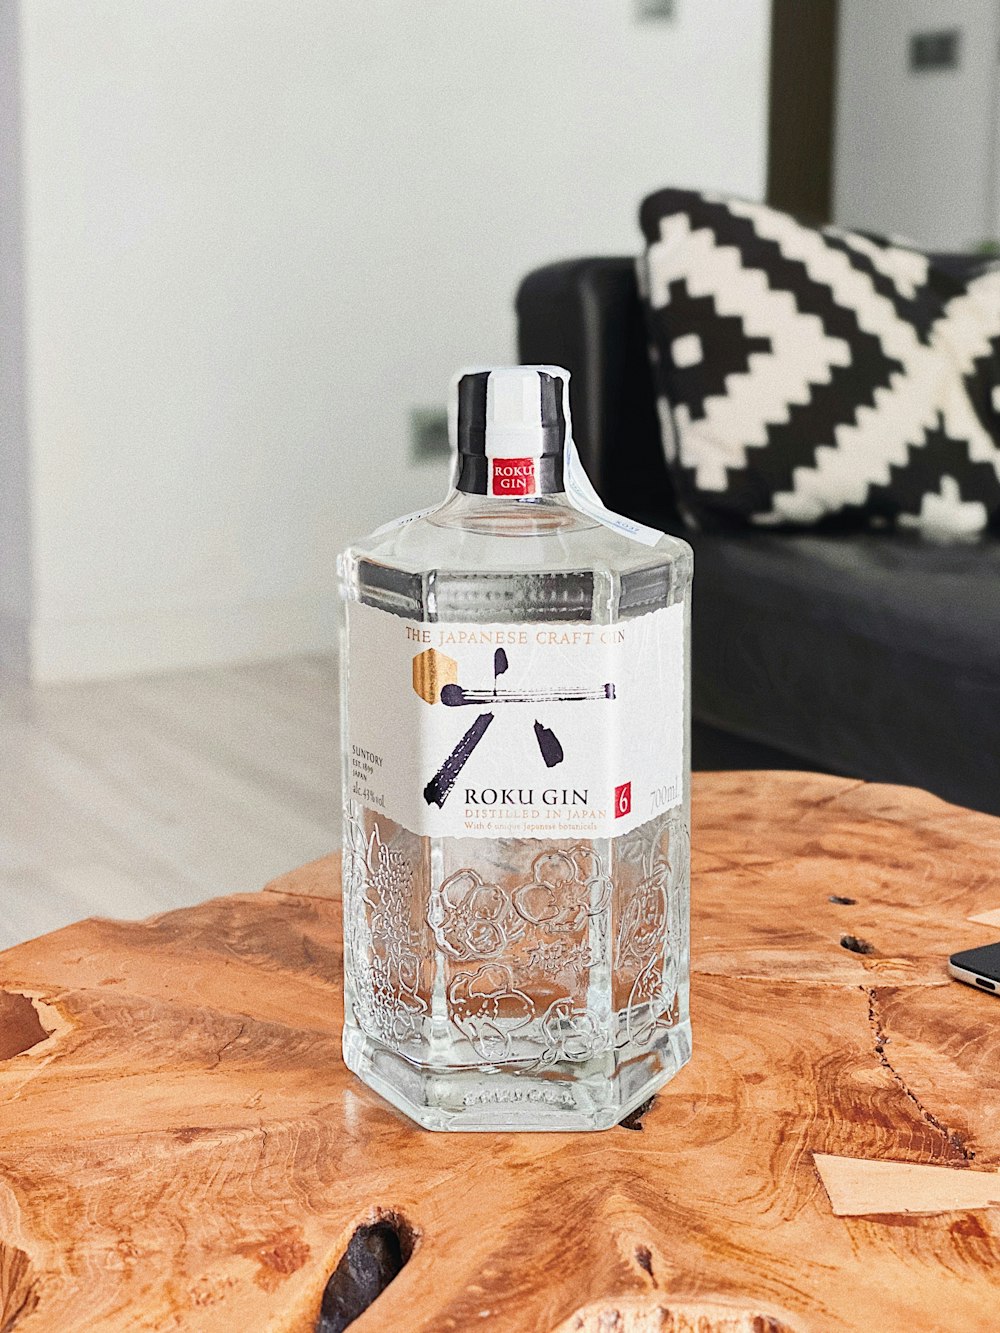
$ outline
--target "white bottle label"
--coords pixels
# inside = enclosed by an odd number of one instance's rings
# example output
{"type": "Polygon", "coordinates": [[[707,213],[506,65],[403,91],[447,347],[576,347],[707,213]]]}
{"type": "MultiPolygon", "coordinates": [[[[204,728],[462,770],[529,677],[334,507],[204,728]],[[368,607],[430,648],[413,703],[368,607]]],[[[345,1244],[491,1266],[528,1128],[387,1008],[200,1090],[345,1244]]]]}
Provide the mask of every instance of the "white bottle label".
{"type": "Polygon", "coordinates": [[[415,622],[354,601],[348,605],[349,665],[348,698],[349,797],[423,836],[502,838],[616,837],[668,810],[682,800],[684,725],[684,607],[679,604],[612,625],[579,622],[482,624],[415,622]]]}

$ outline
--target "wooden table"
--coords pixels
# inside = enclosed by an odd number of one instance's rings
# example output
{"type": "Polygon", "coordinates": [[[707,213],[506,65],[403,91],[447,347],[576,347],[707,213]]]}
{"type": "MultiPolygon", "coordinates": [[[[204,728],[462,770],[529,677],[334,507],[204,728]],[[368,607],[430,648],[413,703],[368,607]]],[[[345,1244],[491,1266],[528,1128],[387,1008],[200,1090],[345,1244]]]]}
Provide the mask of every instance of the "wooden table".
{"type": "Polygon", "coordinates": [[[996,1329],[1000,1227],[1000,1001],[947,980],[946,953],[1000,937],[1000,820],[956,809],[920,792],[803,774],[704,774],[695,783],[693,954],[694,1058],[636,1125],[593,1135],[432,1135],[416,1128],[345,1072],[340,1056],[341,964],[337,861],[331,857],[254,893],[224,898],[138,924],[88,920],[0,955],[0,1327],[3,1333],[316,1330],[324,1288],[359,1226],[383,1223],[358,1235],[329,1298],[327,1328],[344,1327],[337,1303],[370,1298],[351,1290],[368,1254],[409,1262],[352,1326],[358,1333],[459,1330],[619,1333],[817,1330],[981,1330],[996,1329]]]}

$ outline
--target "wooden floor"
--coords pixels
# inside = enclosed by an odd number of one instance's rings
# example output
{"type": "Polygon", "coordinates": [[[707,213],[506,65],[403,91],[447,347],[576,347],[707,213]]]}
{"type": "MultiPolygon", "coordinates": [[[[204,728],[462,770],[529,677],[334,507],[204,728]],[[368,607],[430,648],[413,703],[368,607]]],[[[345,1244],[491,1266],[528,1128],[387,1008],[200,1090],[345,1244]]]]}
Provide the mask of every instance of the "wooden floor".
{"type": "Polygon", "coordinates": [[[255,890],[276,875],[339,846],[339,788],[336,668],[331,657],[304,657],[284,661],[110,682],[0,691],[0,949],[91,914],[135,918],[228,892],[255,890]]]}

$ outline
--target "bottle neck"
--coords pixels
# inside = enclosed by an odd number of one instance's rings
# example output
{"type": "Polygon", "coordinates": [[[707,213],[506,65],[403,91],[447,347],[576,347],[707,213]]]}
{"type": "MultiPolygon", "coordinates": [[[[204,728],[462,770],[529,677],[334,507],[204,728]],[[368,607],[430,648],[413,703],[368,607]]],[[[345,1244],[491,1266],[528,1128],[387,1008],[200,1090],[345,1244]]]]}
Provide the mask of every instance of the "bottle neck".
{"type": "Polygon", "coordinates": [[[506,458],[490,457],[483,454],[460,453],[458,469],[455,485],[457,490],[469,494],[500,499],[528,499],[542,495],[558,495],[564,492],[563,468],[565,455],[561,449],[558,454],[535,457],[506,458]]]}

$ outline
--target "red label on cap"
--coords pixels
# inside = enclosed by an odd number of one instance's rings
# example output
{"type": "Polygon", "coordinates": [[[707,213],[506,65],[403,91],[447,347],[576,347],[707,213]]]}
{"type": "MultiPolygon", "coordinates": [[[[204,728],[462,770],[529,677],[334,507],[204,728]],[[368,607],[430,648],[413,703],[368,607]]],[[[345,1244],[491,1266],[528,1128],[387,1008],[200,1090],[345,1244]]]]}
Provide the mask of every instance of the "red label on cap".
{"type": "Polygon", "coordinates": [[[535,494],[535,459],[531,457],[525,458],[495,458],[491,460],[491,494],[499,496],[522,496],[535,494]]]}

